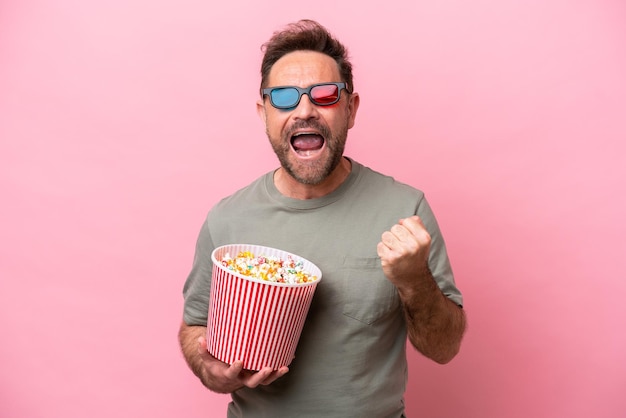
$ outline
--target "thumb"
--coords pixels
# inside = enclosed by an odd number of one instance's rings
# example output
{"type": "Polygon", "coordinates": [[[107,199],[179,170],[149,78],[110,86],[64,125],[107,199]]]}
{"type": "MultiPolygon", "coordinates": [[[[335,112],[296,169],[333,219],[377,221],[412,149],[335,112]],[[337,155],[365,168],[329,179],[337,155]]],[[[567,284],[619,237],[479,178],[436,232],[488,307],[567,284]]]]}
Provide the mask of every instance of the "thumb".
{"type": "Polygon", "coordinates": [[[207,353],[208,351],[207,341],[206,338],[201,336],[197,339],[198,343],[198,353],[202,355],[207,353]]]}

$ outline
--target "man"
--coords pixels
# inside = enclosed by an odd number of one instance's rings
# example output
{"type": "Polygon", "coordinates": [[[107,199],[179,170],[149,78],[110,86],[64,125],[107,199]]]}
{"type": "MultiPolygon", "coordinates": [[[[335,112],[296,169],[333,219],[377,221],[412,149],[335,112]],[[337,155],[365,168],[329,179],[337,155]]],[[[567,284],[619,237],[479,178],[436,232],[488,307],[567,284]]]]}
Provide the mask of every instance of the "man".
{"type": "Polygon", "coordinates": [[[354,126],[360,98],[353,90],[352,69],[345,48],[315,21],[303,20],[277,33],[264,46],[260,100],[256,107],[266,126],[267,136],[282,166],[221,201],[210,211],[199,235],[193,267],[184,287],[185,309],[179,335],[182,351],[191,369],[211,391],[232,394],[227,417],[404,417],[403,396],[407,380],[406,339],[421,353],[439,363],[448,363],[458,352],[465,326],[461,292],[456,288],[440,230],[423,193],[343,156],[348,130],[354,126]],[[215,247],[232,243],[258,244],[298,254],[318,265],[323,272],[292,364],[275,371],[268,368],[255,372],[242,369],[242,363],[224,364],[207,353],[205,336],[211,275],[211,252],[215,247]]]}

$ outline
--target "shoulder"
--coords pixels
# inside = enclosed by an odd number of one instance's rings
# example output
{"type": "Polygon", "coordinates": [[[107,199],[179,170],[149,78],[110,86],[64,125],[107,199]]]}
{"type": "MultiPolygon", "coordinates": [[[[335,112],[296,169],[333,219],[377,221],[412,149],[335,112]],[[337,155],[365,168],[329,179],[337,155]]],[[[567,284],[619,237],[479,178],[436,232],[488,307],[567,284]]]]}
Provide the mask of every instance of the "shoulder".
{"type": "Polygon", "coordinates": [[[272,176],[272,172],[268,172],[258,178],[244,187],[239,189],[230,195],[223,198],[215,204],[211,211],[227,210],[234,205],[237,206],[244,202],[248,205],[253,199],[258,199],[264,195],[266,190],[265,186],[267,177],[272,176]]]}
{"type": "Polygon", "coordinates": [[[359,182],[361,186],[375,191],[378,193],[385,195],[390,195],[396,198],[406,197],[407,198],[420,200],[424,198],[424,192],[416,187],[403,182],[399,181],[390,175],[384,174],[371,168],[354,161],[353,162],[359,170],[359,182]]]}

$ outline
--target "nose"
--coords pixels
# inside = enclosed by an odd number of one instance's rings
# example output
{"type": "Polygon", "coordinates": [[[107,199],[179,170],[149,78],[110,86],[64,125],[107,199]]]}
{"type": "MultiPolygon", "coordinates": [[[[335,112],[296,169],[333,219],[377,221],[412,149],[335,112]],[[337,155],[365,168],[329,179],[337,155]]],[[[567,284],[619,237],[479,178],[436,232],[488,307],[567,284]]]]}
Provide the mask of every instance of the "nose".
{"type": "Polygon", "coordinates": [[[318,117],[318,110],[316,105],[311,102],[309,97],[307,94],[303,94],[301,98],[299,103],[293,111],[294,118],[306,120],[318,117]]]}

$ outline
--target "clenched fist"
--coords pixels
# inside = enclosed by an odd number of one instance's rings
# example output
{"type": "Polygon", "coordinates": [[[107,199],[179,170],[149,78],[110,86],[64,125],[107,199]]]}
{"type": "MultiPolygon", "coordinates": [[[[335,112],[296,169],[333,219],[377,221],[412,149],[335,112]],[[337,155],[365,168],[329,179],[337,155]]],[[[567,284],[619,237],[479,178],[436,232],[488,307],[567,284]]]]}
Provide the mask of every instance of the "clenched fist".
{"type": "Polygon", "coordinates": [[[380,258],[384,274],[399,290],[410,288],[421,275],[429,274],[428,261],[431,238],[418,215],[402,219],[382,234],[381,239],[377,246],[377,252],[380,258]]]}

